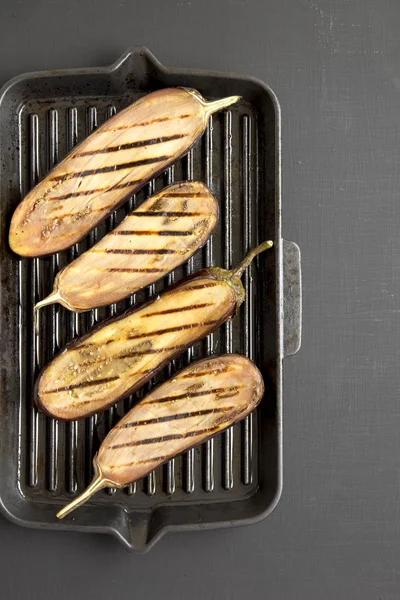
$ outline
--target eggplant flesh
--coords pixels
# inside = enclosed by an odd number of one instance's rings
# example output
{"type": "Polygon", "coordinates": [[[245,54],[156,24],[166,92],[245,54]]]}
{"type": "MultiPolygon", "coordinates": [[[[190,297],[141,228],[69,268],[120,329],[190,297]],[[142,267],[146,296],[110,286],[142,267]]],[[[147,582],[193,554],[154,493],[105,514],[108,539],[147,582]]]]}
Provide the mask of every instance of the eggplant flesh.
{"type": "Polygon", "coordinates": [[[222,357],[202,360],[189,367],[150,393],[114,427],[102,444],[97,457],[105,477],[121,485],[125,485],[146,475],[151,469],[188,448],[217,433],[239,419],[243,418],[253,410],[263,394],[263,383],[261,373],[250,360],[240,355],[228,355],[222,357]]]}
{"type": "Polygon", "coordinates": [[[197,91],[183,88],[168,88],[148,94],[107,121],[87,138],[78,145],[32,190],[18,206],[13,215],[9,235],[10,248],[19,255],[31,257],[47,255],[67,249],[79,241],[101,221],[148,182],[188,152],[205,130],[210,115],[238,101],[239,95],[207,103],[197,91]]]}
{"type": "Polygon", "coordinates": [[[115,303],[158,280],[187,260],[206,242],[216,225],[218,218],[218,204],[211,192],[203,183],[188,181],[170,185],[144,202],[99,242],[71,263],[57,275],[53,293],[36,305],[36,310],[49,304],[57,302],[72,311],[83,311],[115,303]]]}
{"type": "Polygon", "coordinates": [[[129,395],[149,379],[161,368],[195,342],[214,330],[232,314],[236,303],[235,291],[228,285],[211,279],[205,275],[192,279],[167,292],[149,304],[103,326],[65,349],[46,367],[39,378],[37,388],[37,405],[48,414],[58,419],[69,420],[79,419],[100,411],[129,395]]]}
{"type": "Polygon", "coordinates": [[[43,411],[56,419],[71,420],[83,418],[103,410],[126,397],[147,381],[167,363],[214,330],[228,319],[232,318],[245,298],[245,292],[240,277],[256,255],[274,245],[269,240],[251,251],[241,264],[232,271],[214,267],[205,270],[168,289],[151,303],[132,309],[123,315],[101,325],[82,338],[75,341],[50,362],[40,375],[36,385],[36,402],[43,411]]]}
{"type": "Polygon", "coordinates": [[[145,476],[156,467],[191,447],[201,443],[250,414],[262,399],[264,392],[264,383],[261,373],[249,358],[233,354],[204,359],[191,365],[151,392],[122,418],[106,437],[94,459],[95,478],[85,492],[60,511],[57,516],[62,518],[88,500],[90,496],[105,486],[122,487],[145,476]]]}

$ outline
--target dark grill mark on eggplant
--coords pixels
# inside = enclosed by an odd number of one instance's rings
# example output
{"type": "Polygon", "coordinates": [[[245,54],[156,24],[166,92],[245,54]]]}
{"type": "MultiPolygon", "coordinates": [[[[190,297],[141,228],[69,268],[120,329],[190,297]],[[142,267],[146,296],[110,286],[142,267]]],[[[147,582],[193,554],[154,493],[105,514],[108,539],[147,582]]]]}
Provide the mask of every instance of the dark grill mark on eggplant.
{"type": "Polygon", "coordinates": [[[211,281],[206,283],[186,287],[182,287],[182,289],[180,289],[174,290],[174,293],[181,292],[191,291],[199,289],[209,288],[214,287],[218,285],[218,282],[215,282],[211,281]]]}
{"type": "Polygon", "coordinates": [[[116,189],[120,189],[127,188],[142,182],[141,178],[136,180],[132,180],[115,185],[111,187],[96,188],[96,189],[80,191],[66,194],[49,198],[49,200],[53,201],[57,201],[66,200],[74,197],[83,196],[89,196],[98,193],[107,193],[115,191],[116,189]]]}
{"type": "Polygon", "coordinates": [[[160,236],[189,236],[194,234],[194,230],[186,231],[179,231],[171,230],[173,231],[166,230],[162,231],[146,230],[119,230],[121,231],[116,231],[110,232],[114,235],[125,235],[148,236],[153,236],[151,235],[160,236]]]}
{"type": "Polygon", "coordinates": [[[169,217],[185,217],[183,216],[192,217],[203,216],[207,218],[211,216],[210,214],[199,212],[192,212],[172,211],[168,212],[160,211],[136,211],[129,217],[146,217],[150,216],[169,217]]]}
{"type": "Polygon", "coordinates": [[[168,415],[161,417],[138,421],[129,422],[121,426],[117,426],[116,429],[124,429],[138,426],[162,423],[170,421],[178,420],[217,413],[221,413],[231,411],[236,407],[230,406],[229,407],[213,408],[208,409],[204,409],[196,411],[183,413],[179,413],[174,415],[168,415]]]}
{"type": "Polygon", "coordinates": [[[196,232],[193,230],[184,231],[172,230],[164,230],[157,233],[162,236],[189,236],[194,234],[196,232]]]}
{"type": "MultiPolygon", "coordinates": [[[[50,229],[50,233],[54,232],[53,231],[53,227],[62,223],[65,219],[70,218],[74,220],[74,221],[78,221],[89,214],[91,214],[104,211],[114,207],[116,205],[114,203],[95,209],[91,209],[89,206],[82,210],[70,213],[66,213],[52,217],[47,219],[49,223],[46,227],[50,229]]],[[[42,232],[42,237],[48,237],[49,233],[46,228],[42,232]]],[[[69,235],[65,233],[61,235],[69,235]]]]}
{"type": "Polygon", "coordinates": [[[141,318],[147,318],[162,315],[170,314],[185,311],[190,311],[196,309],[208,307],[213,305],[213,303],[202,303],[200,304],[195,304],[193,305],[176,308],[167,309],[162,311],[154,312],[148,314],[144,314],[141,318]]]}
{"type": "MultiPolygon", "coordinates": [[[[99,347],[94,343],[88,342],[86,343],[80,344],[74,347],[74,350],[78,350],[82,354],[86,355],[86,353],[96,347],[99,347]]],[[[137,349],[146,349],[151,348],[153,342],[149,341],[145,341],[147,342],[143,342],[135,347],[137,349]]],[[[111,338],[106,341],[101,345],[107,345],[116,342],[121,341],[126,338],[115,337],[117,338],[111,338]]]]}
{"type": "Polygon", "coordinates": [[[145,459],[138,461],[134,461],[127,463],[112,465],[109,466],[110,469],[119,469],[136,465],[148,464],[149,463],[161,461],[165,461],[169,458],[171,458],[167,455],[163,455],[165,456],[152,457],[152,458],[145,459]]]}
{"type": "MultiPolygon", "coordinates": [[[[170,346],[167,348],[154,349],[150,349],[143,351],[139,351],[133,350],[123,354],[112,357],[112,359],[120,359],[129,358],[135,356],[142,356],[150,354],[157,354],[165,352],[168,352],[172,350],[178,350],[185,349],[188,345],[179,345],[177,346],[170,346]]],[[[109,359],[104,359],[107,360],[109,359]]]]}
{"type": "Polygon", "coordinates": [[[108,192],[110,188],[96,188],[98,189],[87,190],[70,193],[58,196],[54,196],[50,198],[49,199],[49,200],[54,201],[61,201],[80,196],[89,196],[95,193],[100,193],[104,192],[108,190],[108,192]]]}
{"type": "Polygon", "coordinates": [[[172,193],[168,193],[163,195],[164,198],[199,198],[208,197],[208,194],[199,192],[193,193],[178,192],[174,192],[172,193]]]}
{"type": "Polygon", "coordinates": [[[205,396],[215,394],[219,397],[227,398],[237,394],[240,386],[230,386],[232,387],[221,388],[209,389],[202,391],[185,393],[180,395],[163,397],[158,399],[145,402],[143,402],[143,405],[162,403],[167,402],[171,402],[175,401],[194,397],[205,396]],[[228,396],[221,396],[226,393],[232,393],[228,396]]]}
{"type": "Polygon", "coordinates": [[[116,449],[128,447],[153,444],[177,439],[185,439],[189,437],[194,437],[208,433],[216,432],[220,429],[220,425],[212,427],[193,431],[182,434],[170,434],[163,436],[152,438],[145,439],[132,442],[128,442],[123,444],[119,444],[107,447],[110,449],[116,449]]]}
{"type": "Polygon", "coordinates": [[[204,327],[216,325],[220,322],[217,320],[213,320],[205,322],[197,323],[192,323],[158,330],[140,334],[136,335],[130,335],[126,337],[129,340],[139,339],[147,337],[156,336],[177,331],[180,331],[200,327],[204,327]]]}
{"type": "Polygon", "coordinates": [[[103,130],[103,132],[111,132],[119,130],[123,130],[135,127],[140,127],[150,125],[157,123],[169,121],[175,119],[182,119],[189,118],[193,116],[192,114],[186,114],[176,117],[163,117],[157,118],[139,123],[128,125],[119,126],[111,129],[103,130]]]}
{"type": "Polygon", "coordinates": [[[114,376],[112,377],[105,378],[89,381],[83,381],[83,382],[51,390],[46,390],[42,393],[47,394],[56,393],[64,391],[68,391],[79,388],[95,386],[114,381],[120,378],[120,376],[114,376]]]}
{"type": "Polygon", "coordinates": [[[118,164],[85,171],[68,173],[58,176],[52,178],[51,181],[60,181],[83,177],[122,170],[135,167],[164,161],[168,160],[172,157],[168,155],[163,155],[165,156],[156,157],[123,163],[118,164]]]}
{"type": "Polygon", "coordinates": [[[217,374],[230,372],[228,371],[232,370],[228,367],[225,367],[221,369],[215,369],[210,373],[210,370],[204,371],[195,372],[184,375],[177,377],[177,379],[190,379],[198,377],[207,376],[209,377],[211,373],[212,375],[217,374]]]}
{"type": "Polygon", "coordinates": [[[218,399],[224,399],[236,396],[239,393],[237,389],[234,390],[225,392],[226,393],[222,393],[218,394],[218,399]]]}
{"type": "Polygon", "coordinates": [[[175,140],[180,139],[187,137],[187,134],[177,134],[168,136],[144,140],[129,143],[125,143],[117,146],[111,146],[111,147],[87,151],[75,154],[72,158],[75,158],[100,154],[104,154],[112,152],[117,152],[123,150],[144,147],[152,145],[164,143],[175,140]]]}
{"type": "Polygon", "coordinates": [[[134,273],[163,273],[167,270],[164,269],[156,268],[107,268],[103,269],[99,269],[109,272],[134,273]]]}
{"type": "Polygon", "coordinates": [[[198,382],[200,383],[195,383],[191,385],[186,388],[187,393],[190,393],[195,392],[199,390],[203,387],[204,387],[204,382],[198,382]]]}
{"type": "Polygon", "coordinates": [[[168,249],[92,249],[93,252],[99,253],[118,254],[141,255],[167,255],[176,254],[177,252],[176,250],[168,249]]]}
{"type": "MultiPolygon", "coordinates": [[[[152,349],[148,349],[141,351],[134,349],[118,355],[112,355],[104,358],[100,358],[89,361],[84,362],[79,364],[79,368],[86,367],[101,363],[106,361],[111,362],[115,360],[123,360],[127,358],[140,357],[152,354],[158,354],[160,353],[178,350],[182,350],[187,348],[187,345],[180,345],[176,346],[169,346],[168,348],[152,349]]],[[[112,340],[113,342],[116,341],[121,341],[119,340],[112,340]]]]}

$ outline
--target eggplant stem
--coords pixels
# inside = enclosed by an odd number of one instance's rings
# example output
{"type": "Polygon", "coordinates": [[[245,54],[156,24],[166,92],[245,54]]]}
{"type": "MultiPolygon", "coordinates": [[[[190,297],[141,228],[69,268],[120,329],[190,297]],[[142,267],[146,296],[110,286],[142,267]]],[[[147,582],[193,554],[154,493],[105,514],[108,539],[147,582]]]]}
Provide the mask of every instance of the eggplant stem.
{"type": "Polygon", "coordinates": [[[266,250],[271,248],[273,245],[273,241],[269,240],[262,243],[250,251],[244,259],[236,268],[231,271],[232,275],[240,278],[243,273],[251,263],[256,256],[266,250]]]}
{"type": "Polygon", "coordinates": [[[57,513],[57,518],[62,519],[74,510],[85,503],[98,491],[107,486],[114,487],[119,487],[112,481],[104,477],[97,459],[97,454],[94,458],[93,463],[95,472],[95,476],[93,480],[83,493],[76,498],[57,513]]]}
{"type": "Polygon", "coordinates": [[[67,302],[62,296],[59,290],[56,288],[51,294],[42,300],[37,303],[34,307],[34,321],[35,333],[37,334],[39,333],[38,326],[38,321],[37,317],[39,309],[51,304],[58,303],[64,307],[71,311],[78,312],[82,312],[80,309],[76,309],[67,302]]]}
{"type": "Polygon", "coordinates": [[[227,108],[231,105],[237,102],[241,99],[241,96],[232,96],[224,98],[218,100],[209,102],[205,102],[203,105],[207,119],[211,115],[223,109],[227,108]]]}
{"type": "Polygon", "coordinates": [[[37,319],[39,309],[45,306],[58,302],[62,303],[62,299],[58,290],[55,290],[48,296],[34,305],[34,325],[35,333],[37,334],[39,333],[38,324],[38,317],[37,319]]]}
{"type": "Polygon", "coordinates": [[[54,291],[48,296],[41,301],[40,301],[35,305],[34,310],[38,310],[44,306],[58,302],[63,303],[63,300],[58,290],[57,290],[55,291],[54,291]]]}

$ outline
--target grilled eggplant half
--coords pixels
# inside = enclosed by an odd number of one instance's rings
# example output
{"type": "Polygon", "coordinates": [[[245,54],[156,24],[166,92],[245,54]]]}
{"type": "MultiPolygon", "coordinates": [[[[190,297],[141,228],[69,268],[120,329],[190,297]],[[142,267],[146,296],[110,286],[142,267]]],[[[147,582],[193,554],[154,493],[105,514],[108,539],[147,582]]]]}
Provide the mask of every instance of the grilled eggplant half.
{"type": "Polygon", "coordinates": [[[228,319],[232,318],[245,298],[245,292],[240,278],[244,270],[258,253],[272,246],[272,242],[268,241],[253,249],[241,264],[232,271],[214,267],[202,271],[167,290],[154,301],[138,308],[132,309],[123,315],[100,326],[82,338],[75,341],[50,362],[42,372],[37,382],[36,400],[39,407],[50,416],[64,420],[74,420],[89,416],[103,410],[129,395],[141,386],[166,364],[196,342],[217,328],[228,319]]]}
{"type": "Polygon", "coordinates": [[[29,193],[16,209],[12,218],[9,236],[10,248],[19,255],[31,257],[46,255],[66,249],[79,241],[125,199],[138,191],[147,181],[163,171],[188,151],[205,130],[210,115],[238,101],[238,96],[226,98],[212,102],[206,102],[197,91],[183,88],[170,88],[148,94],[106,122],[80,144],[63,160],[29,193]]]}
{"type": "Polygon", "coordinates": [[[261,373],[249,358],[233,354],[214,358],[203,359],[191,365],[151,392],[121,419],[106,437],[94,459],[95,478],[87,490],[59,512],[57,518],[63,518],[77,507],[82,505],[97,491],[107,486],[120,488],[143,477],[162,463],[193,446],[197,445],[247,416],[258,404],[263,397],[264,385],[261,373]]]}
{"type": "Polygon", "coordinates": [[[218,204],[208,188],[201,182],[181,182],[167,187],[158,194],[150,198],[123,220],[121,224],[99,242],[70,264],[57,275],[52,294],[37,304],[36,309],[54,302],[58,302],[70,310],[83,311],[117,302],[140,289],[153,283],[189,259],[192,254],[205,243],[216,225],[218,217],[218,204]]]}

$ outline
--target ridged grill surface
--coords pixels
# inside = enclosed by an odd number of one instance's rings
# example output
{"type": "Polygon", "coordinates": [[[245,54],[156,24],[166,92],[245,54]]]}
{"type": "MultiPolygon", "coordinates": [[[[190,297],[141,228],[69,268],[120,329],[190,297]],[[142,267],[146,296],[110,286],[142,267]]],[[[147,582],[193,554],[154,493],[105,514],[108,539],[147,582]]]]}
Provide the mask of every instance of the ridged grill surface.
{"type": "MultiPolygon", "coordinates": [[[[239,352],[257,361],[255,304],[262,288],[254,266],[242,277],[248,298],[234,321],[227,323],[165,368],[163,372],[132,396],[101,414],[79,422],[62,423],[42,415],[33,404],[34,383],[40,370],[68,342],[105,318],[152,297],[169,284],[205,266],[214,265],[229,268],[239,262],[247,251],[257,243],[258,196],[257,175],[258,146],[256,117],[249,105],[242,103],[231,109],[213,116],[204,135],[187,156],[131,198],[85,239],[68,251],[47,258],[19,260],[20,350],[21,395],[25,418],[21,419],[21,468],[19,472],[19,485],[25,495],[46,500],[69,498],[82,490],[92,478],[92,459],[107,431],[151,388],[194,360],[213,354],[239,352]],[[184,179],[205,181],[220,202],[220,219],[216,230],[206,246],[185,264],[159,282],[120,303],[76,315],[57,305],[39,311],[39,333],[35,333],[32,316],[34,304],[50,293],[56,273],[103,236],[146,198],[166,185],[184,179]]],[[[98,494],[91,502],[115,502],[114,498],[132,508],[148,508],[165,503],[184,502],[201,503],[248,497],[257,487],[257,413],[199,447],[171,460],[144,479],[120,491],[109,489],[98,494]]],[[[79,99],[73,107],[61,99],[26,104],[20,113],[19,131],[21,199],[69,151],[104,121],[139,96],[126,95],[122,98],[79,99]]]]}

